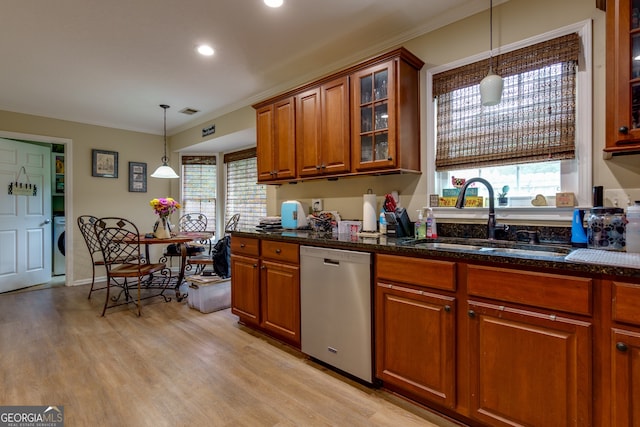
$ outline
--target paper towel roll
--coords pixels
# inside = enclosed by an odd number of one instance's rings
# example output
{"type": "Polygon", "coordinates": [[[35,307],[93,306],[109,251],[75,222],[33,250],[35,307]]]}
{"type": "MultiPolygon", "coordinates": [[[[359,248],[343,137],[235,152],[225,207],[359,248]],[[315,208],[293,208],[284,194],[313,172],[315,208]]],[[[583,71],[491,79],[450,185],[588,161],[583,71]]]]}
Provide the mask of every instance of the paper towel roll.
{"type": "Polygon", "coordinates": [[[363,194],[363,231],[377,231],[377,221],[378,217],[376,209],[376,194],[363,194]]]}

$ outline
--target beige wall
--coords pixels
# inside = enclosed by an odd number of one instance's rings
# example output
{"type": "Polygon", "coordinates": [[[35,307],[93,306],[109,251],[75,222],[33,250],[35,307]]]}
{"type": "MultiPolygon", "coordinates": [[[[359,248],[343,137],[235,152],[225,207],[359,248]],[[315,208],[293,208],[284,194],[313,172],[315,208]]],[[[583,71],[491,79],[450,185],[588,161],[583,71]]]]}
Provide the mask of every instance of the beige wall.
{"type": "MultiPolygon", "coordinates": [[[[0,131],[52,136],[72,140],[73,162],[70,170],[73,177],[72,211],[74,216],[82,214],[109,215],[126,215],[148,230],[155,219],[147,203],[153,197],[178,194],[178,182],[148,178],[148,193],[128,193],[128,161],[147,161],[149,174],[158,166],[162,148],[162,136],[151,135],[0,111],[0,131]],[[91,176],[91,148],[119,151],[119,179],[95,178],[91,176]]],[[[594,140],[593,173],[594,185],[602,185],[606,188],[640,187],[640,164],[638,155],[617,158],[604,162],[601,154],[604,143],[605,63],[604,12],[595,9],[595,0],[511,0],[495,8],[494,14],[494,47],[514,42],[561,27],[593,18],[593,59],[594,93],[593,130],[594,140]]],[[[308,203],[313,198],[324,198],[325,209],[337,210],[346,218],[360,218],[362,196],[370,187],[379,197],[394,189],[400,192],[402,204],[408,208],[413,219],[416,209],[426,204],[427,177],[431,174],[426,168],[425,151],[424,147],[422,153],[423,175],[405,175],[344,179],[337,181],[323,180],[269,187],[269,214],[277,214],[281,200],[300,199],[308,203]]],[[[488,47],[488,11],[404,43],[406,47],[425,61],[425,69],[444,64],[486,51],[488,47]]],[[[256,127],[253,108],[247,106],[174,135],[169,140],[171,152],[202,142],[201,127],[216,123],[216,137],[228,135],[243,129],[256,127]]],[[[78,232],[73,235],[73,278],[76,284],[86,282],[91,270],[87,263],[86,250],[78,232]]],[[[178,155],[171,156],[172,165],[177,166],[178,155]]],[[[427,129],[422,129],[423,147],[427,129]]],[[[74,224],[75,218],[68,218],[69,224],[74,224]]],[[[423,99],[423,109],[427,102],[423,99]]]]}

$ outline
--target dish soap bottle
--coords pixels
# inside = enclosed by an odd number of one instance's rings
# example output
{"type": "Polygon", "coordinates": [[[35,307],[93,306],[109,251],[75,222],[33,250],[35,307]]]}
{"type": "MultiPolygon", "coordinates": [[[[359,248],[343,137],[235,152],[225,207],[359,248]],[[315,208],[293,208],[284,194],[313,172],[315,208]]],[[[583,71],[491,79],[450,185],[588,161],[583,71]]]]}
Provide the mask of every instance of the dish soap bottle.
{"type": "Polygon", "coordinates": [[[417,239],[424,239],[426,236],[426,225],[424,221],[423,214],[423,210],[422,209],[418,210],[417,209],[418,214],[418,218],[416,222],[415,221],[414,232],[414,237],[417,239]]]}
{"type": "Polygon", "coordinates": [[[427,209],[426,228],[426,237],[429,238],[437,238],[437,227],[436,220],[433,214],[433,210],[430,208],[427,209]]]}
{"type": "Polygon", "coordinates": [[[386,220],[385,213],[384,209],[382,209],[379,216],[379,233],[383,235],[387,235],[387,225],[386,220]]]}

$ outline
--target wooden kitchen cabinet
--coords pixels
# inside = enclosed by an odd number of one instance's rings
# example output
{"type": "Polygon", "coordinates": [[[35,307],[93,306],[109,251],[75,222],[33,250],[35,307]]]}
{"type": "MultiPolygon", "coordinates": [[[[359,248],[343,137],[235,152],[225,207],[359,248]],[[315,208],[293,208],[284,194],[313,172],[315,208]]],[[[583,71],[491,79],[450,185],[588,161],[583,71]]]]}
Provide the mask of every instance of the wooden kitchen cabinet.
{"type": "Polygon", "coordinates": [[[231,311],[243,323],[299,348],[300,344],[300,293],[299,248],[297,244],[233,236],[231,240],[231,311]]]}
{"type": "Polygon", "coordinates": [[[351,76],[353,132],[352,138],[353,154],[353,171],[392,170],[420,172],[420,163],[419,71],[424,63],[404,49],[398,49],[393,56],[385,58],[384,62],[374,63],[366,68],[357,71],[351,76]]]}
{"type": "Polygon", "coordinates": [[[610,352],[611,358],[611,425],[620,426],[640,426],[640,377],[638,373],[640,369],[640,315],[638,311],[640,306],[640,285],[621,282],[612,282],[612,314],[614,326],[611,330],[610,352]]]}
{"type": "Polygon", "coordinates": [[[260,278],[261,319],[260,326],[271,335],[300,348],[300,283],[299,246],[296,244],[262,240],[261,245],[262,256],[260,278]]]}
{"type": "Polygon", "coordinates": [[[384,382],[385,387],[390,388],[421,402],[434,402],[445,407],[454,408],[456,403],[456,366],[455,362],[456,324],[456,297],[433,292],[443,286],[455,290],[455,263],[379,254],[376,258],[376,276],[375,299],[376,377],[384,382]],[[435,287],[416,286],[415,282],[428,286],[433,283],[435,287]],[[413,265],[407,267],[407,260],[413,265]],[[407,275],[410,270],[413,274],[407,275]]]}
{"type": "Polygon", "coordinates": [[[607,4],[606,19],[607,69],[606,100],[607,104],[606,123],[606,144],[604,149],[605,159],[617,154],[634,153],[640,152],[640,62],[633,59],[640,54],[640,0],[609,0],[607,4]]]}
{"type": "Polygon", "coordinates": [[[470,416],[484,423],[497,426],[538,425],[592,426],[592,350],[593,333],[591,321],[593,280],[588,278],[477,265],[466,265],[467,291],[469,296],[493,300],[488,303],[469,299],[467,310],[468,339],[467,343],[470,407],[470,416]]]}
{"type": "Polygon", "coordinates": [[[295,178],[296,174],[295,133],[295,101],[293,97],[289,97],[262,107],[256,110],[257,141],[257,172],[259,182],[270,182],[295,178]]]}
{"type": "Polygon", "coordinates": [[[296,96],[296,119],[297,173],[300,178],[349,172],[351,165],[349,90],[348,77],[344,76],[303,92],[296,96]]]}

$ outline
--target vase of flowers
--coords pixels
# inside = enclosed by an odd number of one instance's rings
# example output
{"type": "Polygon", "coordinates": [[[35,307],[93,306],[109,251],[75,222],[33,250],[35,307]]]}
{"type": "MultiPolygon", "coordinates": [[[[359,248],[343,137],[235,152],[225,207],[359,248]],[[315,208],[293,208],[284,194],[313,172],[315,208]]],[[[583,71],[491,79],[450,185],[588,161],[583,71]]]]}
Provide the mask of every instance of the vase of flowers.
{"type": "Polygon", "coordinates": [[[159,216],[153,228],[154,234],[156,238],[166,239],[171,237],[171,232],[169,218],[171,214],[182,206],[172,198],[155,198],[150,201],[150,204],[154,211],[159,216]]]}

